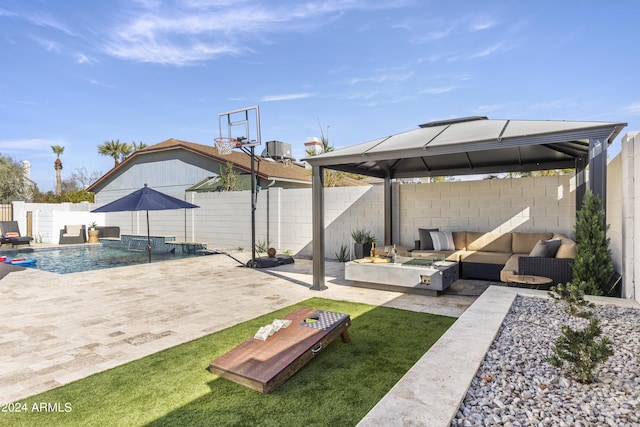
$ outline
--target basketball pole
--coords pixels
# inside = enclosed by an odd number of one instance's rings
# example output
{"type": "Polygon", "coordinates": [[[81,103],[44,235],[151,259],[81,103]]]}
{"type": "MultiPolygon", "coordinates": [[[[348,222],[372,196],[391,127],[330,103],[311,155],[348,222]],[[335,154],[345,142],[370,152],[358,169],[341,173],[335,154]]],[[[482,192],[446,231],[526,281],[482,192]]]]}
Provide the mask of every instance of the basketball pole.
{"type": "Polygon", "coordinates": [[[256,201],[257,197],[256,190],[255,163],[254,146],[250,146],[251,168],[251,211],[252,233],[252,256],[251,267],[254,268],[256,267],[256,255],[255,226],[256,220],[255,216],[256,208],[256,201]]]}
{"type": "Polygon", "coordinates": [[[220,134],[220,139],[222,139],[222,117],[226,115],[226,120],[228,139],[232,139],[232,127],[242,125],[244,125],[245,131],[245,136],[234,139],[239,144],[234,148],[239,148],[246,154],[250,155],[251,167],[251,241],[252,251],[251,262],[246,264],[252,268],[256,268],[256,216],[257,194],[257,179],[255,171],[255,145],[261,145],[260,121],[259,106],[255,106],[226,112],[218,114],[218,126],[220,134]],[[256,140],[251,140],[249,113],[251,111],[255,111],[255,120],[256,140]],[[232,114],[244,114],[244,120],[232,121],[232,114]],[[248,141],[250,150],[242,143],[245,139],[248,141]]]}

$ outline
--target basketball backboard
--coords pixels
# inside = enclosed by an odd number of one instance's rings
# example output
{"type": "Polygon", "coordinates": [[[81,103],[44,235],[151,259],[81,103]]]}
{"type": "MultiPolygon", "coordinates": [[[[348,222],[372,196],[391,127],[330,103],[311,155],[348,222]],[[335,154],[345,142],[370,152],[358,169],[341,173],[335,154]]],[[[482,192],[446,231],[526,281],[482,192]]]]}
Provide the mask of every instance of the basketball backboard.
{"type": "Polygon", "coordinates": [[[261,145],[260,123],[259,106],[254,106],[226,112],[218,114],[218,124],[220,137],[236,138],[241,143],[241,147],[252,147],[261,145]]]}

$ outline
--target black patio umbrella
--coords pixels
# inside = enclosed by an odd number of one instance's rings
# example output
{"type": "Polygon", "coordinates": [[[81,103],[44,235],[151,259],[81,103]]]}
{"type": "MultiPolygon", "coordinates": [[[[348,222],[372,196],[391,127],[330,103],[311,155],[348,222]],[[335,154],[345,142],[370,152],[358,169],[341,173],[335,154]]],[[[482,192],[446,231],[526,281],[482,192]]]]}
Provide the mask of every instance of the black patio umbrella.
{"type": "Polygon", "coordinates": [[[128,195],[93,210],[90,212],[111,212],[134,211],[146,211],[147,223],[147,246],[149,258],[149,262],[151,262],[151,250],[149,220],[149,210],[167,210],[187,208],[187,209],[200,207],[154,190],[148,187],[145,183],[143,188],[135,191],[128,195]]]}

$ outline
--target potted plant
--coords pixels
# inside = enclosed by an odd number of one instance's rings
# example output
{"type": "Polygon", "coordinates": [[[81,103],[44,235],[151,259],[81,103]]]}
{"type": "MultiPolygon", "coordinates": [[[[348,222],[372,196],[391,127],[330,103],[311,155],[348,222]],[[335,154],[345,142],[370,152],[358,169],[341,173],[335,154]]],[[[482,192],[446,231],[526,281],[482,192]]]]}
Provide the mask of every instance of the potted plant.
{"type": "Polygon", "coordinates": [[[354,253],[355,259],[360,259],[370,255],[370,251],[371,253],[372,244],[376,242],[376,238],[371,235],[371,232],[364,229],[356,229],[351,232],[351,235],[354,241],[354,253]]]}
{"type": "Polygon", "coordinates": [[[90,228],[91,231],[95,230],[97,226],[97,224],[95,221],[91,223],[90,228]]]}

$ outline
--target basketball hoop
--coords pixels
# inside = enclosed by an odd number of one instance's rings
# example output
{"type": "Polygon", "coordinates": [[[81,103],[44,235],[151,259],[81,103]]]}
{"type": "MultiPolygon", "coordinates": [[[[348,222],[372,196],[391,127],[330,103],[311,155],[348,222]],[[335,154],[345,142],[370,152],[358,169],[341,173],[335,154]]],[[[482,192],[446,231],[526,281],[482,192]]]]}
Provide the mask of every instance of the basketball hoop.
{"type": "Polygon", "coordinates": [[[237,138],[229,137],[220,137],[214,139],[214,142],[219,154],[222,155],[229,155],[233,150],[235,148],[239,147],[240,145],[237,138]]]}

